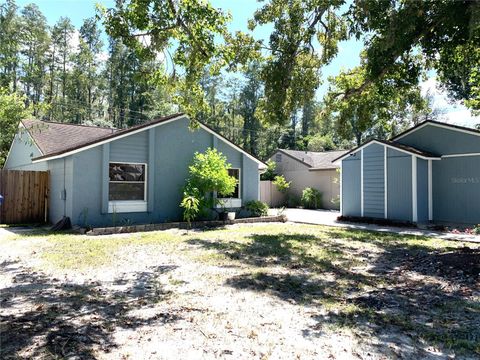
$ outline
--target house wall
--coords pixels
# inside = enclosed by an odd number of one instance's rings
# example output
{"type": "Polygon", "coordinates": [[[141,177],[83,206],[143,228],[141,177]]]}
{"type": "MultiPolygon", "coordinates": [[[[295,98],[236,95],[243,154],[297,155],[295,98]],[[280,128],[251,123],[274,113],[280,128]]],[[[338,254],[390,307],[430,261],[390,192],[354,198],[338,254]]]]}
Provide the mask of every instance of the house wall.
{"type": "Polygon", "coordinates": [[[308,187],[314,188],[322,192],[322,208],[339,210],[338,199],[340,192],[339,174],[336,169],[316,170],[310,171],[308,166],[293,158],[281,152],[276,152],[270,159],[276,161],[276,172],[284,176],[287,181],[292,181],[288,193],[300,199],[302,195],[303,190],[308,187]],[[276,154],[281,154],[281,161],[277,163],[277,158],[276,154]]]}
{"type": "Polygon", "coordinates": [[[455,223],[476,224],[480,223],[480,156],[466,157],[444,158],[440,161],[433,161],[432,165],[433,189],[433,220],[436,222],[455,223]]]}
{"type": "Polygon", "coordinates": [[[363,165],[363,170],[364,212],[364,217],[383,218],[385,209],[384,202],[385,197],[384,194],[384,146],[377,144],[371,144],[363,149],[363,154],[364,158],[363,165]]]}
{"type": "Polygon", "coordinates": [[[10,149],[8,156],[4,165],[4,168],[10,170],[20,170],[43,171],[49,170],[46,162],[43,162],[32,164],[31,159],[42,155],[28,133],[24,131],[19,131],[15,136],[10,149]]]}
{"type": "Polygon", "coordinates": [[[342,215],[347,216],[361,216],[361,152],[359,151],[342,160],[342,168],[341,172],[342,178],[342,215]]]}
{"type": "Polygon", "coordinates": [[[277,173],[282,174],[287,171],[298,171],[305,170],[309,168],[309,166],[286,154],[280,151],[278,151],[269,158],[276,163],[276,169],[277,173]],[[282,161],[277,162],[277,154],[281,154],[279,159],[282,161]]]}
{"type": "Polygon", "coordinates": [[[96,147],[72,155],[74,167],[74,185],[75,191],[72,217],[72,222],[79,225],[100,226],[112,225],[114,221],[118,226],[125,222],[138,223],[147,223],[180,220],[182,212],[179,206],[182,196],[182,191],[188,172],[188,167],[196,151],[203,152],[209,147],[215,146],[224,154],[231,166],[241,168],[241,195],[243,205],[247,200],[258,200],[259,176],[257,163],[212,134],[202,129],[192,131],[188,128],[189,119],[181,119],[96,147]],[[112,214],[108,212],[108,161],[129,162],[147,162],[148,212],[122,213],[112,214]]]}

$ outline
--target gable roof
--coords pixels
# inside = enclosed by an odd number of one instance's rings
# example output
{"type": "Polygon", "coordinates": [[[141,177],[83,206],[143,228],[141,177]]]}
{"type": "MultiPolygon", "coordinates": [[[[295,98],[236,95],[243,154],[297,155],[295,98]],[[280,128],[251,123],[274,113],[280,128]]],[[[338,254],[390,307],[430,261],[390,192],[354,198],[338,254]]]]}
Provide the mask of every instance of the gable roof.
{"type": "MultiPolygon", "coordinates": [[[[173,121],[186,118],[185,114],[181,113],[177,113],[172,115],[160,118],[138,125],[125,129],[116,129],[70,124],[49,122],[37,120],[24,120],[22,123],[43,155],[33,159],[33,162],[37,162],[61,158],[124,137],[173,121]]],[[[251,159],[259,164],[259,169],[266,169],[267,165],[237,145],[233,143],[201,122],[198,122],[201,128],[213,134],[251,159]]]]}
{"type": "Polygon", "coordinates": [[[391,140],[397,140],[428,125],[430,125],[451,130],[470,134],[480,136],[480,130],[475,129],[446,123],[431,120],[427,120],[411,128],[406,130],[390,139],[391,140]]]}
{"type": "Polygon", "coordinates": [[[335,169],[339,167],[331,162],[332,160],[346,153],[346,150],[340,150],[320,152],[307,151],[293,150],[281,149],[276,150],[283,153],[304,164],[312,170],[320,170],[335,169]]]}
{"type": "Polygon", "coordinates": [[[331,161],[336,162],[342,160],[347,157],[351,154],[356,152],[360,150],[373,143],[376,143],[382,145],[386,145],[386,146],[405,153],[412,154],[424,159],[439,160],[441,159],[441,156],[410,146],[404,145],[391,140],[381,140],[373,139],[347,152],[343,155],[331,161]]]}
{"type": "Polygon", "coordinates": [[[99,139],[112,134],[118,131],[117,129],[109,128],[52,122],[29,119],[21,121],[24,127],[28,132],[30,136],[37,146],[43,156],[52,155],[99,139]]]}

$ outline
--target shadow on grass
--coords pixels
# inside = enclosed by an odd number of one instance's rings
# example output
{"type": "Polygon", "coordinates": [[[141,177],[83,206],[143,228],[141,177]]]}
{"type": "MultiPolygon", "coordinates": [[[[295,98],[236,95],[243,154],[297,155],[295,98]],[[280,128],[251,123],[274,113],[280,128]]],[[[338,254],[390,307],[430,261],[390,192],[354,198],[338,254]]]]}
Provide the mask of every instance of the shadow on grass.
{"type": "Polygon", "coordinates": [[[28,268],[21,267],[17,262],[6,262],[1,265],[1,271],[14,273],[12,286],[2,289],[0,294],[2,312],[0,337],[1,341],[0,358],[67,358],[72,357],[86,359],[95,358],[95,350],[107,352],[116,346],[112,336],[115,329],[122,328],[134,329],[151,324],[161,325],[179,320],[181,315],[173,313],[158,313],[147,318],[133,315],[134,311],[144,309],[169,298],[171,294],[163,289],[156,279],[161,274],[173,270],[173,266],[160,266],[135,274],[134,278],[126,283],[121,280],[113,282],[111,287],[105,288],[96,283],[91,283],[82,285],[65,283],[28,268]]]}
{"type": "Polygon", "coordinates": [[[235,288],[269,294],[289,303],[318,307],[318,314],[312,318],[317,322],[303,331],[305,337],[321,335],[325,327],[345,327],[367,332],[369,337],[378,339],[384,344],[383,353],[389,353],[385,334],[396,335],[401,345],[403,340],[415,345],[411,354],[408,346],[400,347],[401,356],[422,356],[426,354],[421,348],[439,344],[464,354],[480,354],[480,304],[474,300],[480,295],[480,249],[463,248],[454,243],[437,249],[425,238],[406,237],[394,234],[349,230],[323,230],[318,235],[293,233],[265,234],[252,234],[245,241],[196,239],[190,240],[190,244],[210,250],[214,249],[233,260],[249,265],[251,270],[227,279],[226,284],[235,288]]]}

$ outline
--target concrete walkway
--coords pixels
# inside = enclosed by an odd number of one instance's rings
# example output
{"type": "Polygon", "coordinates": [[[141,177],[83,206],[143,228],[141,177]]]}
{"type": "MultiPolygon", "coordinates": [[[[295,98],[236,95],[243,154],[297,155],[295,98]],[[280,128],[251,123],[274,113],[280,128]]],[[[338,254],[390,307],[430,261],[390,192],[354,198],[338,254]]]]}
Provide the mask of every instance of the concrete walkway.
{"type": "Polygon", "coordinates": [[[385,226],[369,224],[338,222],[337,217],[341,214],[337,211],[319,210],[295,209],[285,209],[284,213],[287,217],[288,221],[299,223],[322,225],[374,231],[383,232],[390,232],[405,235],[425,236],[439,238],[445,240],[466,241],[471,242],[480,243],[480,235],[473,235],[457,234],[411,228],[391,226],[385,226]]]}

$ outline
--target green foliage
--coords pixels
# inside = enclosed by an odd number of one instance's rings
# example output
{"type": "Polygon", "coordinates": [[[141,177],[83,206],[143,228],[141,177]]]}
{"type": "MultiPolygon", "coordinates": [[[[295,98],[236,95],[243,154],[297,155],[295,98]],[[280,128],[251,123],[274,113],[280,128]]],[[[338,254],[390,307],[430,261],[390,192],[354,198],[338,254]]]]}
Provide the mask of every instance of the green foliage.
{"type": "Polygon", "coordinates": [[[304,189],[302,193],[301,200],[303,206],[308,209],[316,209],[321,208],[322,204],[322,193],[316,189],[308,187],[304,189]]]}
{"type": "Polygon", "coordinates": [[[254,14],[254,18],[249,25],[251,29],[269,23],[273,23],[273,31],[269,39],[269,55],[266,59],[262,72],[262,78],[265,83],[265,95],[257,111],[261,119],[269,123],[285,124],[297,110],[313,99],[316,90],[320,84],[320,70],[322,66],[329,63],[338,51],[338,42],[347,38],[347,29],[345,21],[334,12],[344,4],[343,0],[335,1],[309,0],[272,0],[267,2],[254,14]]]}
{"type": "Polygon", "coordinates": [[[307,149],[310,151],[318,151],[318,152],[334,150],[336,149],[336,146],[334,142],[331,134],[326,134],[328,135],[315,135],[310,137],[308,141],[307,149]]]}
{"type": "Polygon", "coordinates": [[[200,81],[207,66],[213,74],[218,74],[221,68],[230,63],[234,55],[227,47],[218,43],[216,39],[223,39],[227,33],[226,28],[229,16],[213,6],[207,1],[198,0],[178,1],[169,0],[161,3],[155,0],[131,0],[127,2],[117,2],[115,8],[108,9],[100,7],[107,33],[115,39],[121,40],[127,47],[133,50],[143,59],[152,59],[159,53],[163,53],[174,68],[169,75],[161,68],[155,75],[155,82],[169,85],[168,91],[174,94],[173,98],[193,119],[200,112],[206,110],[206,104],[200,81]],[[172,43],[177,44],[173,49],[172,43]],[[180,72],[176,67],[182,68],[180,72]]]}
{"type": "Polygon", "coordinates": [[[11,144],[17,131],[19,122],[31,114],[31,108],[26,109],[24,104],[25,98],[17,94],[9,94],[7,90],[0,88],[0,163],[0,167],[3,167],[11,144]]]}
{"type": "Polygon", "coordinates": [[[290,187],[291,183],[291,181],[289,182],[288,183],[283,175],[278,175],[276,176],[275,177],[273,183],[276,187],[278,191],[284,194],[287,192],[290,187]]]}
{"type": "Polygon", "coordinates": [[[267,216],[269,208],[267,204],[263,202],[255,200],[250,200],[252,201],[248,201],[245,205],[245,209],[250,212],[253,216],[267,216]]]}
{"type": "MultiPolygon", "coordinates": [[[[480,7],[477,1],[460,0],[390,1],[365,0],[360,2],[353,2],[347,14],[350,21],[351,32],[358,38],[365,36],[366,44],[366,84],[381,78],[393,79],[391,70],[399,66],[411,74],[416,73],[409,58],[410,53],[422,54],[423,62],[414,66],[426,69],[435,69],[439,75],[439,80],[456,100],[467,100],[465,103],[475,109],[479,98],[478,85],[480,26],[480,7]]],[[[413,75],[402,78],[402,82],[415,84],[417,80],[413,75]]]]}
{"type": "Polygon", "coordinates": [[[267,167],[267,168],[265,172],[261,174],[260,179],[266,181],[266,180],[273,181],[277,175],[276,172],[276,162],[270,159],[266,161],[267,167]]]}
{"type": "Polygon", "coordinates": [[[184,196],[181,202],[180,207],[184,208],[183,212],[183,216],[184,220],[188,222],[190,224],[192,220],[194,220],[199,214],[200,210],[199,205],[200,207],[200,202],[198,198],[197,198],[193,195],[184,194],[184,196]]]}
{"type": "Polygon", "coordinates": [[[208,209],[212,208],[220,202],[213,195],[214,192],[223,194],[224,197],[230,195],[234,192],[236,184],[236,179],[228,174],[228,169],[232,166],[227,163],[227,158],[217,150],[209,148],[205,153],[195,153],[192,163],[189,167],[189,175],[186,182],[182,201],[180,205],[184,210],[184,216],[185,220],[190,221],[196,218],[200,215],[204,215],[208,209]]]}
{"type": "Polygon", "coordinates": [[[339,136],[346,140],[354,140],[358,146],[368,137],[388,138],[398,132],[398,125],[408,123],[407,114],[418,117],[422,114],[430,114],[431,110],[426,101],[421,95],[418,83],[418,73],[415,77],[418,84],[401,85],[402,79],[408,76],[401,67],[396,69],[395,80],[387,79],[381,79],[366,86],[362,92],[355,92],[347,97],[339,97],[339,94],[346,94],[362,86],[367,78],[365,63],[347,72],[342,71],[339,75],[331,79],[332,87],[325,97],[325,102],[331,112],[339,136]]]}

